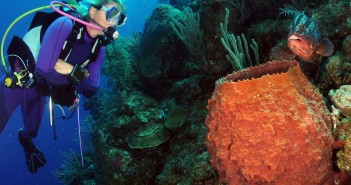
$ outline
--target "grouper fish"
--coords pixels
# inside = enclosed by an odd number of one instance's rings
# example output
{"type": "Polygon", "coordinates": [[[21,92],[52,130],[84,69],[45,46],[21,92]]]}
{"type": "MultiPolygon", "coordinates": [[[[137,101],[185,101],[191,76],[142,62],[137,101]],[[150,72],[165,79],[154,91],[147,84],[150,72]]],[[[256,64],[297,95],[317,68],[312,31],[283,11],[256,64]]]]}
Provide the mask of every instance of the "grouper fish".
{"type": "Polygon", "coordinates": [[[318,29],[313,20],[302,12],[296,12],[294,18],[289,27],[289,31],[287,41],[287,47],[281,46],[272,47],[270,56],[271,60],[292,59],[296,57],[305,62],[315,62],[321,59],[322,56],[329,56],[333,53],[334,49],[334,45],[329,39],[325,38],[321,39],[318,29]]]}

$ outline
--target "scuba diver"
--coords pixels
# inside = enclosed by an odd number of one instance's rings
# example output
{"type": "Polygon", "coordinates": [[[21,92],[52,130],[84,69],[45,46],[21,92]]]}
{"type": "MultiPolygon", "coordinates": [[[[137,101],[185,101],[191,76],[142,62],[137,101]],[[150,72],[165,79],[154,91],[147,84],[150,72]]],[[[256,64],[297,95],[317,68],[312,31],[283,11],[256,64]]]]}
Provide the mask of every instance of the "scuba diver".
{"type": "Polygon", "coordinates": [[[18,44],[10,45],[8,51],[8,59],[11,66],[12,76],[7,74],[4,78],[5,83],[0,85],[0,134],[16,108],[20,105],[24,123],[24,127],[18,131],[19,142],[23,147],[26,158],[26,165],[31,173],[36,173],[38,169],[46,164],[46,160],[43,154],[34,143],[32,139],[37,136],[41,121],[46,97],[50,96],[55,104],[66,106],[73,111],[77,106],[77,94],[81,94],[86,97],[90,97],[96,92],[99,85],[99,81],[100,73],[105,51],[105,46],[114,40],[118,38],[118,31],[114,28],[117,26],[122,26],[126,20],[124,0],[83,0],[77,5],[74,12],[69,14],[62,11],[65,16],[56,17],[47,27],[43,36],[40,47],[36,53],[24,43],[24,48],[33,55],[27,55],[18,44]],[[36,61],[36,64],[30,66],[31,61],[36,61]],[[23,56],[28,58],[23,61],[23,56]],[[73,17],[79,17],[79,19],[73,17]]]}

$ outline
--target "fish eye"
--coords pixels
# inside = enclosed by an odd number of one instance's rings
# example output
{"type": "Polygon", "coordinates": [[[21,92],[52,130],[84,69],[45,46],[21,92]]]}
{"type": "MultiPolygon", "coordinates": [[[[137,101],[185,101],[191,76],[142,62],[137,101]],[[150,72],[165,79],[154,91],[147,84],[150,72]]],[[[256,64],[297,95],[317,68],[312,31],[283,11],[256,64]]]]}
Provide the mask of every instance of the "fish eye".
{"type": "Polygon", "coordinates": [[[305,29],[305,25],[300,25],[299,28],[300,30],[304,30],[305,29]]]}

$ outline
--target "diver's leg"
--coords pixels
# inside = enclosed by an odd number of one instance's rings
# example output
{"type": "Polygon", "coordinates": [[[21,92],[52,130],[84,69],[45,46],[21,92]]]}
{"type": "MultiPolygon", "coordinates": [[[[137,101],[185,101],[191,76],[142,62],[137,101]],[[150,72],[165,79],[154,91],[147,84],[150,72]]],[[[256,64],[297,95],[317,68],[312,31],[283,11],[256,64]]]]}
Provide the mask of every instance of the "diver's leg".
{"type": "Polygon", "coordinates": [[[22,94],[23,89],[17,88],[9,88],[4,86],[6,85],[1,84],[0,87],[0,133],[2,132],[8,121],[11,116],[17,107],[20,103],[23,97],[22,94]]]}
{"type": "Polygon", "coordinates": [[[27,89],[25,93],[26,100],[21,104],[22,114],[24,122],[24,129],[19,129],[18,136],[20,143],[23,147],[26,157],[26,163],[28,168],[31,173],[36,173],[39,167],[43,167],[46,163],[46,160],[43,154],[36,146],[31,139],[37,136],[37,135],[42,118],[44,105],[45,101],[45,96],[42,96],[37,93],[35,88],[27,89]]]}
{"type": "Polygon", "coordinates": [[[23,134],[24,138],[30,139],[36,137],[37,134],[40,126],[43,114],[43,110],[45,101],[45,96],[42,96],[38,94],[35,88],[26,89],[26,90],[25,94],[24,92],[25,100],[21,104],[22,116],[24,121],[24,125],[23,134]]]}

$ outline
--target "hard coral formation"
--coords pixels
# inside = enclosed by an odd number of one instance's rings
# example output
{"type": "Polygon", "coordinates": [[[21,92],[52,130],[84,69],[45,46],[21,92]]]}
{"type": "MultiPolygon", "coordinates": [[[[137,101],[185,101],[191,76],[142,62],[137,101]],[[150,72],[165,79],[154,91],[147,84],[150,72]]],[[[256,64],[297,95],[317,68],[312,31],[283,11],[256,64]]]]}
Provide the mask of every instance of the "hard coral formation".
{"type": "Polygon", "coordinates": [[[143,34],[141,40],[140,55],[139,53],[137,64],[141,81],[142,81],[143,89],[150,89],[149,92],[153,94],[154,97],[161,97],[167,93],[171,81],[182,77],[185,73],[179,73],[179,69],[184,69],[184,64],[183,62],[189,54],[186,48],[177,37],[175,32],[172,29],[170,22],[173,20],[178,20],[182,13],[181,11],[169,5],[162,4],[157,7],[146,21],[143,34]]]}
{"type": "Polygon", "coordinates": [[[149,124],[134,132],[130,133],[127,138],[127,142],[129,147],[134,149],[137,148],[141,149],[146,148],[154,147],[159,145],[165,142],[170,138],[170,134],[163,125],[159,124],[149,124]]]}
{"type": "MultiPolygon", "coordinates": [[[[344,55],[348,58],[351,59],[351,35],[348,35],[343,42],[342,46],[342,50],[343,54],[344,55]]],[[[351,17],[350,20],[351,22],[351,17]]]]}
{"type": "Polygon", "coordinates": [[[342,85],[347,84],[351,82],[351,63],[344,57],[338,53],[338,54],[332,56],[328,58],[327,65],[326,63],[325,70],[321,76],[321,80],[320,89],[323,91],[328,91],[331,89],[339,88],[342,85]]]}
{"type": "MultiPolygon", "coordinates": [[[[350,6],[349,1],[332,0],[328,1],[324,1],[324,5],[320,6],[315,9],[311,10],[312,15],[311,17],[315,22],[319,28],[322,37],[326,37],[330,39],[334,43],[342,43],[347,36],[351,34],[351,14],[346,12],[350,12],[350,6]]],[[[335,45],[335,49],[339,51],[341,44],[339,45],[335,45]]]]}
{"type": "Polygon", "coordinates": [[[338,148],[340,150],[336,152],[337,159],[336,163],[338,167],[342,172],[351,173],[351,156],[349,155],[351,151],[351,134],[350,136],[351,130],[351,120],[346,118],[343,118],[336,126],[336,127],[333,133],[336,136],[338,145],[334,144],[334,148],[338,148]]]}
{"type": "Polygon", "coordinates": [[[171,129],[175,129],[183,126],[185,123],[188,116],[188,111],[186,107],[184,106],[179,105],[179,106],[172,107],[170,111],[165,115],[165,122],[164,124],[166,128],[171,129]]]}
{"type": "Polygon", "coordinates": [[[134,61],[136,57],[132,54],[139,52],[135,49],[140,47],[141,35],[138,33],[134,33],[127,37],[122,37],[124,36],[119,37],[118,41],[116,40],[107,46],[106,47],[105,57],[105,61],[102,66],[102,70],[104,74],[108,75],[113,87],[117,87],[120,89],[130,89],[139,79],[138,75],[136,74],[134,61]]]}
{"type": "Polygon", "coordinates": [[[331,162],[333,138],[331,132],[331,123],[330,114],[317,89],[309,82],[296,61],[274,61],[259,66],[245,69],[229,75],[218,83],[212,97],[208,102],[208,114],[206,118],[206,124],[208,128],[207,141],[207,146],[211,156],[211,162],[219,174],[221,180],[231,185],[250,184],[277,184],[281,185],[302,184],[306,185],[329,184],[333,183],[331,162]]]}
{"type": "Polygon", "coordinates": [[[338,158],[337,165],[340,170],[350,173],[351,171],[351,158],[350,154],[351,150],[351,139],[350,135],[348,135],[344,142],[345,142],[345,144],[342,150],[341,150],[336,154],[338,158]]]}
{"type": "Polygon", "coordinates": [[[350,95],[351,89],[351,85],[344,85],[339,88],[340,89],[334,90],[330,90],[329,95],[334,106],[339,109],[342,114],[346,116],[351,117],[351,93],[350,95]]]}

